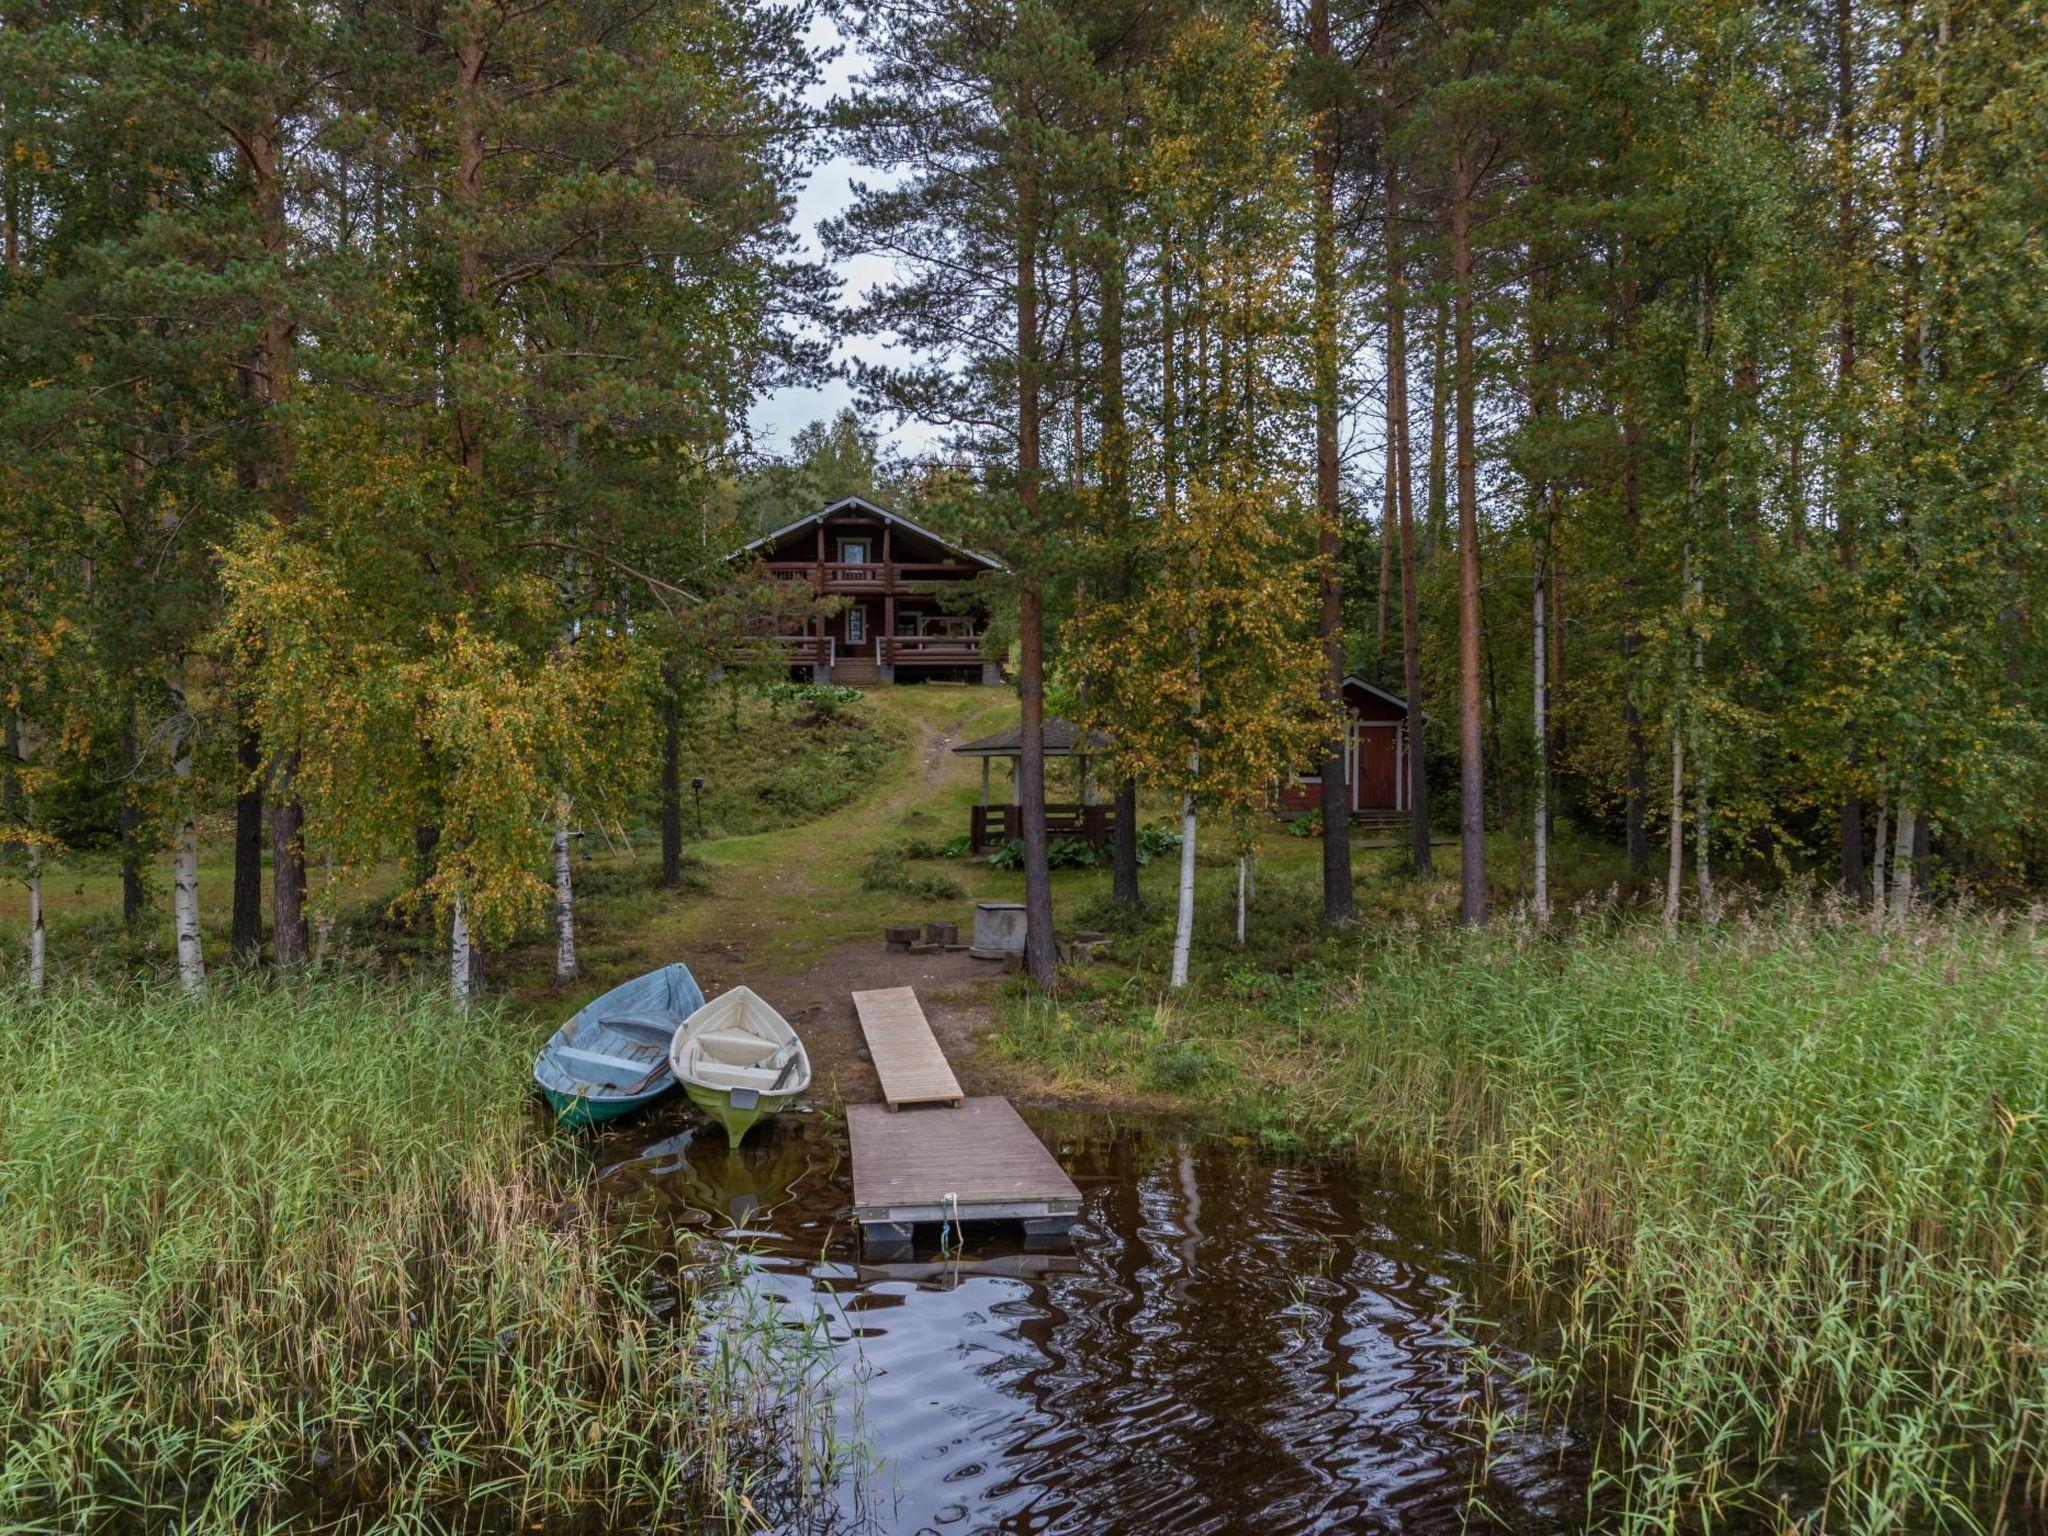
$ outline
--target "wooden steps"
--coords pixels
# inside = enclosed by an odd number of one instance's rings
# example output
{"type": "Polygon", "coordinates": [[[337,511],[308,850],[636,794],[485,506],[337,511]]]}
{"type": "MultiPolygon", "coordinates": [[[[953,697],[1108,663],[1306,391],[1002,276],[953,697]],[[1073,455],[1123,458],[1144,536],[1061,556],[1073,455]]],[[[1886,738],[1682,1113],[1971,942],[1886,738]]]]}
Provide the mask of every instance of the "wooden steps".
{"type": "Polygon", "coordinates": [[[877,662],[869,658],[849,658],[838,660],[831,668],[831,680],[833,684],[864,687],[878,685],[882,678],[877,662]]]}
{"type": "Polygon", "coordinates": [[[883,1098],[891,1111],[913,1104],[946,1103],[957,1105],[964,1099],[962,1091],[931,1029],[912,987],[853,991],[853,1000],[870,1055],[882,1085],[883,1098]]]}

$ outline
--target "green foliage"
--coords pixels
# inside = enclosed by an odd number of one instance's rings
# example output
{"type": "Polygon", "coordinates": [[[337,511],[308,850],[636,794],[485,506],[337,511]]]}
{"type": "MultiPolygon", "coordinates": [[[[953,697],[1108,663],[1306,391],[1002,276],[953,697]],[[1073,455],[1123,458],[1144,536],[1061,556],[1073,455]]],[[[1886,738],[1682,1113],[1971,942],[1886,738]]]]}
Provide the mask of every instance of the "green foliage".
{"type": "MultiPolygon", "coordinates": [[[[1047,860],[1049,869],[1073,869],[1092,868],[1105,861],[1094,845],[1081,838],[1057,837],[1049,840],[1047,860]]],[[[1024,856],[1022,839],[1011,839],[988,856],[987,862],[992,868],[1008,870],[1022,869],[1024,856]]]]}
{"type": "Polygon", "coordinates": [[[965,889],[950,875],[912,870],[907,866],[905,853],[895,849],[878,849],[868,855],[862,865],[860,885],[864,891],[904,894],[926,901],[956,900],[965,896],[965,889]]]}
{"type": "Polygon", "coordinates": [[[765,698],[778,707],[807,710],[818,715],[828,715],[847,705],[858,703],[863,696],[859,689],[844,685],[805,683],[784,680],[769,684],[763,691],[765,698]]]}
{"type": "Polygon", "coordinates": [[[692,776],[705,780],[701,799],[705,836],[744,835],[816,820],[854,802],[902,746],[900,735],[886,719],[856,702],[831,702],[795,715],[767,701],[741,697],[728,708],[694,719],[683,743],[682,764],[685,827],[694,834],[695,798],[687,785],[692,776]]]}
{"type": "Polygon", "coordinates": [[[1323,812],[1319,809],[1304,814],[1288,818],[1284,828],[1289,836],[1306,839],[1322,837],[1324,832],[1323,812]]]}

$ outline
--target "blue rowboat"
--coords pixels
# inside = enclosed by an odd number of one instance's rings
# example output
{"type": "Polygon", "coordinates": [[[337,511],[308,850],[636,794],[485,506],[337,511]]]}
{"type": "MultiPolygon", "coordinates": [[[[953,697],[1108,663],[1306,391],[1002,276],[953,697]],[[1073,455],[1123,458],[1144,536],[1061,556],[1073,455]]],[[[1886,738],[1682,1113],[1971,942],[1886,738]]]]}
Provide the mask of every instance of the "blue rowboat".
{"type": "Polygon", "coordinates": [[[669,1051],[677,1029],[704,1004],[703,992],[687,967],[678,962],[624,983],[589,1003],[558,1030],[536,1057],[532,1074],[563,1125],[582,1126],[618,1118],[660,1097],[676,1086],[669,1051]]]}

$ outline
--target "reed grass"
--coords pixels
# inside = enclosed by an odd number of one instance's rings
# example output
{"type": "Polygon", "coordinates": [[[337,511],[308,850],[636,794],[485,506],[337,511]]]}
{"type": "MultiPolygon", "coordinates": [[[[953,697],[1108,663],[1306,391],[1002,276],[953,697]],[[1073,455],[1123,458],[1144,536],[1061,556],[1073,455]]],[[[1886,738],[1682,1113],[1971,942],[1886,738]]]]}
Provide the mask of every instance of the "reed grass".
{"type": "Polygon", "coordinates": [[[1370,939],[1354,964],[1284,977],[1243,971],[1171,1006],[1143,975],[1098,996],[1014,1002],[1002,1049],[1070,1082],[1131,1092],[1173,1089],[1232,1124],[1313,1149],[1360,1149],[1423,1181],[1477,1231],[1498,1275],[1536,1309],[1548,1344],[1529,1373],[1541,1403],[1603,1425],[1597,1523],[1633,1532],[1727,1528],[1875,1533],[2036,1529],[2048,1518],[2048,948],[2037,919],[1961,915],[1900,928],[1792,905],[1681,935],[1594,921],[1552,936],[1512,927],[1482,936],[1370,939]]]}
{"type": "Polygon", "coordinates": [[[341,981],[280,992],[229,986],[191,1003],[154,989],[61,991],[43,1001],[0,1000],[0,1529],[63,1532],[114,1529],[244,1532],[284,1528],[433,1530],[678,1524],[785,1497],[790,1448],[809,1446],[820,1400],[814,1361],[775,1322],[701,1304],[722,1280],[655,1233],[619,1242],[584,1201],[574,1151],[529,1116],[530,1030],[488,1011],[459,1016],[430,995],[341,981]]]}

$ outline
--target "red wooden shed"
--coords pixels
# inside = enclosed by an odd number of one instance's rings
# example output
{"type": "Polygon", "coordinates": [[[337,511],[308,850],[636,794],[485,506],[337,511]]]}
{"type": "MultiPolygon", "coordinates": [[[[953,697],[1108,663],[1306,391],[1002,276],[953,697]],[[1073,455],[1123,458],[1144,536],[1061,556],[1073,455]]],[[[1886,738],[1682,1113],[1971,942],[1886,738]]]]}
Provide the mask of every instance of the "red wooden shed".
{"type": "MultiPolygon", "coordinates": [[[[1346,800],[1352,815],[1406,811],[1409,807],[1407,775],[1403,770],[1406,747],[1406,700],[1362,678],[1347,676],[1342,684],[1347,720],[1345,754],[1346,800]]],[[[1296,775],[1280,786],[1279,809],[1289,814],[1310,812],[1321,808],[1321,776],[1312,771],[1296,775]]]]}

